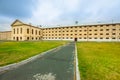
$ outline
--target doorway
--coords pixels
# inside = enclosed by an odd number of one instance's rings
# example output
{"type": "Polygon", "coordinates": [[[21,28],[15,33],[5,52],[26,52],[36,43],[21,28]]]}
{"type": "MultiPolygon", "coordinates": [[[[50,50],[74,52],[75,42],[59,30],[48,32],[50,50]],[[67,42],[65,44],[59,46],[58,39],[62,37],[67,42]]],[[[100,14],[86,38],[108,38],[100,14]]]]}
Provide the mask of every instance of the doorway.
{"type": "Polygon", "coordinates": [[[17,36],[17,41],[19,41],[19,38],[17,36]]]}
{"type": "Polygon", "coordinates": [[[74,41],[77,42],[77,38],[74,38],[74,41]]]}

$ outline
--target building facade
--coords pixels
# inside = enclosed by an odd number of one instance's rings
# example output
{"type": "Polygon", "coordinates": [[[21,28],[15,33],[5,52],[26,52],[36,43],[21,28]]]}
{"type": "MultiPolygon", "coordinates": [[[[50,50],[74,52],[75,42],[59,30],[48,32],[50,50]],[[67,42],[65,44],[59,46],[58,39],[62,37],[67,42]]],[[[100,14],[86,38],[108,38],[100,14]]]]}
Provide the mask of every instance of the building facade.
{"type": "Polygon", "coordinates": [[[43,39],[46,40],[68,40],[83,41],[120,41],[120,24],[118,23],[114,23],[116,24],[103,24],[93,25],[89,25],[73,26],[60,27],[48,28],[44,28],[43,31],[43,39]]]}
{"type": "Polygon", "coordinates": [[[42,38],[42,29],[31,25],[30,24],[26,24],[18,20],[17,20],[11,25],[12,27],[12,36],[11,40],[18,41],[23,41],[36,40],[41,40],[42,38]]]}
{"type": "Polygon", "coordinates": [[[103,24],[89,25],[84,25],[68,26],[56,27],[46,28],[42,28],[33,26],[29,24],[26,24],[18,20],[17,20],[11,25],[12,27],[11,36],[11,40],[18,41],[35,40],[63,40],[80,41],[120,41],[120,23],[103,24]]]}
{"type": "Polygon", "coordinates": [[[0,32],[0,40],[11,40],[11,31],[3,31],[5,32],[0,32]]]}

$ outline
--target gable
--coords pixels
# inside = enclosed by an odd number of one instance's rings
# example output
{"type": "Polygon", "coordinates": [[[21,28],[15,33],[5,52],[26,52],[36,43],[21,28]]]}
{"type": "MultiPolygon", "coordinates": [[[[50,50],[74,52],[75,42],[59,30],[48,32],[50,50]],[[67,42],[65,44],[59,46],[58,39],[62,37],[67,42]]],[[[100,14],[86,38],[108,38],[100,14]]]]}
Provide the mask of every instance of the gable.
{"type": "Polygon", "coordinates": [[[24,23],[18,20],[15,20],[11,25],[12,27],[15,26],[23,25],[24,23]]]}

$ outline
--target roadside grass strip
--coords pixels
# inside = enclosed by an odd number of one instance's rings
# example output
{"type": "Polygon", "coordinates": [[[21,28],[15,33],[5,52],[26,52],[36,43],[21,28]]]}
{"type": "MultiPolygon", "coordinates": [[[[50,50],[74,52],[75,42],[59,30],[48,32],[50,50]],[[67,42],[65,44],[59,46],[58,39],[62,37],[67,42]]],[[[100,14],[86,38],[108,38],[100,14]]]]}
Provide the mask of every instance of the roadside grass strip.
{"type": "Polygon", "coordinates": [[[19,62],[28,58],[36,55],[48,50],[59,46],[62,45],[66,44],[68,42],[60,41],[33,41],[31,42],[4,42],[0,43],[0,66],[3,66],[14,63],[19,62]]]}
{"type": "Polygon", "coordinates": [[[77,44],[78,56],[79,64],[79,68],[81,75],[80,73],[81,79],[82,80],[120,80],[120,43],[118,42],[78,42],[77,44]]]}

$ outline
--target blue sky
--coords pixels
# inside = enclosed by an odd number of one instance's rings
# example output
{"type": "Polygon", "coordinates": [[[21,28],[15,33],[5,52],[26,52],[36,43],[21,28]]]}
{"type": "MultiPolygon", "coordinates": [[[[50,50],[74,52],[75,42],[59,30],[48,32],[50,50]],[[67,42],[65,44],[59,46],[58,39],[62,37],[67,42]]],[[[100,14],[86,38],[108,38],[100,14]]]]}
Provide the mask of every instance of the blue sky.
{"type": "Polygon", "coordinates": [[[27,23],[31,23],[34,25],[52,26],[53,25],[71,25],[75,24],[75,21],[78,21],[80,25],[81,24],[86,23],[86,24],[90,23],[93,24],[99,22],[104,23],[108,23],[112,22],[112,19],[115,22],[120,22],[120,9],[119,11],[120,5],[120,0],[0,0],[0,31],[9,30],[12,28],[10,26],[14,20],[18,19],[22,21],[27,23]]]}

